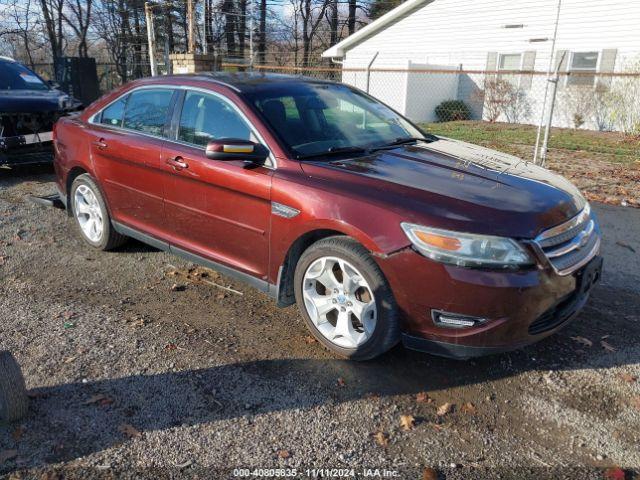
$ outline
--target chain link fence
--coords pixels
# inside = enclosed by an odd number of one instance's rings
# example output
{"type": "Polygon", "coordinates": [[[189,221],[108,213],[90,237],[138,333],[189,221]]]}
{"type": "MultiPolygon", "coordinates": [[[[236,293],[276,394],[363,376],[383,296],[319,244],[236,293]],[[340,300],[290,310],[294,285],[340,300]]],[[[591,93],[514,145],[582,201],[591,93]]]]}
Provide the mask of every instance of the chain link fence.
{"type": "MultiPolygon", "coordinates": [[[[466,132],[468,140],[496,146],[505,143],[513,153],[527,159],[534,159],[536,141],[542,146],[545,135],[544,127],[549,123],[554,128],[549,135],[549,148],[559,147],[575,150],[586,147],[579,142],[589,141],[593,149],[597,147],[598,139],[608,137],[618,139],[612,144],[601,142],[602,153],[628,155],[630,160],[640,160],[637,141],[640,137],[640,72],[633,71],[603,74],[591,72],[563,72],[549,76],[547,72],[511,70],[493,71],[450,68],[425,69],[345,68],[325,67],[301,68],[269,65],[253,67],[255,71],[297,75],[343,82],[364,90],[415,122],[436,133],[455,136],[466,132]]],[[[245,69],[246,65],[225,63],[222,68],[230,72],[245,69]]]]}

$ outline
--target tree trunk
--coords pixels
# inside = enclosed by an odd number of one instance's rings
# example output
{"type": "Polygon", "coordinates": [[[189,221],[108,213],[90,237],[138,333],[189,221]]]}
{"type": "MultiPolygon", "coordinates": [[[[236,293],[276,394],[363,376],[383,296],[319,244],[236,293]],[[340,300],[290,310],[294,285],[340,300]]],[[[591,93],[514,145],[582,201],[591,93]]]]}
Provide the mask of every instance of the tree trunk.
{"type": "Polygon", "coordinates": [[[355,32],[356,21],[357,5],[357,0],[348,0],[348,19],[347,23],[348,25],[348,34],[351,35],[355,32]]]}
{"type": "Polygon", "coordinates": [[[259,64],[265,64],[266,60],[266,26],[267,4],[267,0],[261,0],[260,7],[259,32],[259,41],[258,45],[259,59],[259,64]]]}
{"type": "Polygon", "coordinates": [[[166,28],[168,40],[168,44],[169,52],[174,52],[175,42],[174,37],[173,22],[172,9],[170,4],[166,4],[166,28]]]}
{"type": "Polygon", "coordinates": [[[239,0],[238,4],[239,8],[239,12],[237,25],[238,35],[238,51],[240,59],[245,59],[245,53],[246,35],[247,31],[246,26],[247,21],[246,17],[247,9],[247,0],[239,0]]]}
{"type": "Polygon", "coordinates": [[[133,43],[135,63],[134,68],[134,74],[136,78],[140,78],[143,76],[142,63],[142,37],[140,20],[139,11],[139,4],[138,0],[134,0],[133,5],[134,33],[135,32],[133,43]]]}
{"type": "Polygon", "coordinates": [[[339,19],[338,4],[338,0],[331,0],[330,11],[330,20],[329,24],[330,32],[330,45],[332,46],[338,43],[338,25],[339,19]]]}
{"type": "Polygon", "coordinates": [[[233,4],[232,0],[224,0],[222,7],[222,9],[225,14],[225,22],[224,33],[227,46],[227,57],[235,57],[237,53],[236,50],[236,39],[235,35],[236,25],[236,19],[233,14],[233,4]]]}

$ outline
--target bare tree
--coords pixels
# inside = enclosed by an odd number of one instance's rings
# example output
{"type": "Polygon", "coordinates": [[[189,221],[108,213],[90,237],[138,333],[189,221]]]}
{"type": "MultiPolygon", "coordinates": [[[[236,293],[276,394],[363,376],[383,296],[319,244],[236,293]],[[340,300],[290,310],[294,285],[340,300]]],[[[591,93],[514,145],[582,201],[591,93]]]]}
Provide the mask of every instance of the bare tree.
{"type": "Polygon", "coordinates": [[[125,5],[125,0],[102,0],[99,5],[99,10],[95,16],[96,20],[95,26],[97,34],[104,42],[107,48],[108,53],[115,66],[118,75],[122,82],[127,82],[129,75],[127,48],[127,26],[129,22],[128,10],[125,5]]]}
{"type": "Polygon", "coordinates": [[[63,12],[62,15],[65,21],[74,32],[78,40],[78,55],[81,57],[88,57],[87,33],[91,24],[92,5],[93,1],[91,0],[77,0],[73,1],[69,0],[69,9],[72,14],[71,18],[63,12]]]}
{"type": "Polygon", "coordinates": [[[312,49],[313,41],[327,9],[329,5],[329,0],[295,0],[297,4],[300,17],[302,24],[301,31],[303,55],[302,60],[302,66],[307,67],[310,63],[310,54],[312,49]]]}
{"type": "Polygon", "coordinates": [[[63,27],[63,11],[65,7],[65,0],[40,0],[40,4],[47,34],[51,48],[53,58],[54,72],[58,71],[59,58],[63,56],[65,39],[63,27]]]}

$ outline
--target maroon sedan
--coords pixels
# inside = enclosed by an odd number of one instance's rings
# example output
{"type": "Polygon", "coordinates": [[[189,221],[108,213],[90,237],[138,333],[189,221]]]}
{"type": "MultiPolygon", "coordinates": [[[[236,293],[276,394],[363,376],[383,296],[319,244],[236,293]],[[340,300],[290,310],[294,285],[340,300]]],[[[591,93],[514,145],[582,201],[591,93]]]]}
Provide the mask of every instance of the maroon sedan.
{"type": "Polygon", "coordinates": [[[332,352],[354,359],[371,359],[402,341],[409,348],[461,358],[514,349],[547,337],[569,321],[584,305],[601,272],[600,233],[588,203],[568,180],[517,158],[463,142],[429,135],[377,100],[352,87],[341,84],[287,76],[239,74],[159,77],[132,82],[95,102],[78,117],[60,119],[54,131],[58,187],[83,239],[97,249],[110,250],[132,237],[247,282],[274,297],[280,307],[297,303],[309,330],[332,352]]]}

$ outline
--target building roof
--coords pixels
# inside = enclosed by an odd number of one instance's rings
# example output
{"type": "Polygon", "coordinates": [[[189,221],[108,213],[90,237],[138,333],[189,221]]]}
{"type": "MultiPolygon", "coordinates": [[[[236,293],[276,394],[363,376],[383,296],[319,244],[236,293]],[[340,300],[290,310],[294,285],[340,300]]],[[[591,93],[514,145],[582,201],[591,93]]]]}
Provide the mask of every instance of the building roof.
{"type": "Polygon", "coordinates": [[[330,48],[323,52],[322,57],[327,58],[341,58],[345,56],[346,51],[392,24],[393,24],[422,7],[431,3],[436,0],[408,0],[373,22],[369,24],[330,48]]]}

